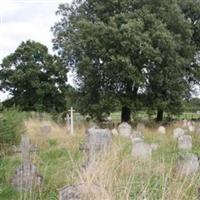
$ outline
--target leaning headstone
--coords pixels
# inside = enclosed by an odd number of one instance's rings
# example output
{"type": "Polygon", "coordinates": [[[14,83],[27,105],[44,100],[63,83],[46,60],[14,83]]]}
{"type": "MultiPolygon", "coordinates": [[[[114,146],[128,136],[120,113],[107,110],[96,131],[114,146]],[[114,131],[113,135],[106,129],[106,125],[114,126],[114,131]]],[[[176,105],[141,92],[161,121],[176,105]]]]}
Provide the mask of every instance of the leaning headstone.
{"type": "Polygon", "coordinates": [[[163,134],[167,133],[166,132],[166,128],[164,126],[160,126],[158,129],[158,133],[163,134]]]}
{"type": "Polygon", "coordinates": [[[108,149],[110,144],[111,144],[112,138],[111,131],[110,133],[109,129],[98,129],[92,128],[87,130],[86,143],[83,148],[87,155],[87,158],[86,167],[90,165],[92,163],[97,159],[97,153],[100,158],[100,154],[101,154],[105,153],[108,149]]]}
{"type": "Polygon", "coordinates": [[[25,136],[22,136],[20,147],[22,158],[22,165],[16,170],[15,174],[11,179],[11,185],[17,190],[31,190],[40,187],[42,183],[43,177],[39,174],[38,173],[36,168],[31,162],[30,155],[31,147],[29,137],[24,135],[25,136]]]}
{"type": "Polygon", "coordinates": [[[128,123],[124,122],[122,123],[118,126],[118,129],[119,135],[127,137],[130,137],[132,133],[132,128],[128,123]]]}
{"type": "Polygon", "coordinates": [[[146,160],[150,158],[151,158],[152,152],[151,144],[150,146],[149,144],[142,142],[138,142],[134,144],[132,148],[132,155],[133,157],[138,159],[141,160],[146,160]]]}
{"type": "Polygon", "coordinates": [[[174,139],[178,139],[179,137],[184,135],[185,133],[184,129],[180,128],[175,128],[173,131],[173,137],[174,139]]]}
{"type": "Polygon", "coordinates": [[[184,150],[191,150],[192,148],[192,137],[189,135],[183,135],[179,137],[178,138],[178,148],[184,150]]]}
{"type": "Polygon", "coordinates": [[[63,188],[59,189],[59,200],[75,200],[92,199],[99,200],[106,199],[110,199],[106,191],[106,190],[95,184],[91,184],[83,183],[81,184],[65,186],[63,188]]]}
{"type": "Polygon", "coordinates": [[[195,174],[199,169],[199,164],[198,157],[195,155],[191,153],[188,153],[184,155],[179,157],[177,161],[176,168],[176,172],[182,176],[186,176],[195,174]]]}

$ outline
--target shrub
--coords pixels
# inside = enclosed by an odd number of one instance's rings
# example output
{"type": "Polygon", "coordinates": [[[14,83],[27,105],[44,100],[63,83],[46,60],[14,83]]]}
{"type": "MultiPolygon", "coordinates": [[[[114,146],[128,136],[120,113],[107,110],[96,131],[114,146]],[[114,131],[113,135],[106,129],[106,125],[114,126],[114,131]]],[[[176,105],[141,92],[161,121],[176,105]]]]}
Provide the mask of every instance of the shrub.
{"type": "Polygon", "coordinates": [[[20,135],[24,132],[23,124],[23,120],[26,116],[26,114],[17,110],[13,108],[14,109],[5,110],[0,113],[0,144],[4,144],[13,145],[19,143],[20,139],[20,135]]]}

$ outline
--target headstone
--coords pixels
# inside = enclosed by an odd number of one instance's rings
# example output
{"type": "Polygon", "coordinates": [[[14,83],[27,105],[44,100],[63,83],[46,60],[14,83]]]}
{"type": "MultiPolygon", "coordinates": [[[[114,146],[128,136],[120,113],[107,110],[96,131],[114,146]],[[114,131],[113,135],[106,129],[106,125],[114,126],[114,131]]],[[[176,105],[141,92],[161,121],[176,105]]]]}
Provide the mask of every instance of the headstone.
{"type": "Polygon", "coordinates": [[[132,136],[130,137],[133,144],[140,143],[140,142],[144,142],[144,139],[138,136],[136,137],[132,136]]]}
{"type": "Polygon", "coordinates": [[[92,199],[99,200],[106,199],[110,199],[107,194],[106,190],[95,184],[91,184],[83,183],[82,184],[72,185],[66,186],[60,189],[59,190],[59,200],[77,200],[92,199]]]}
{"type": "Polygon", "coordinates": [[[167,133],[166,132],[166,128],[164,126],[160,126],[158,129],[158,133],[163,134],[167,133]]]}
{"type": "Polygon", "coordinates": [[[150,158],[151,158],[152,153],[152,149],[150,145],[146,143],[142,142],[137,142],[139,143],[134,144],[132,148],[132,156],[140,160],[146,160],[150,158]]]}
{"type": "Polygon", "coordinates": [[[188,126],[189,133],[190,132],[194,132],[195,131],[195,127],[192,125],[188,126]]]}
{"type": "Polygon", "coordinates": [[[184,135],[185,133],[184,129],[180,128],[175,128],[173,131],[173,137],[174,139],[178,139],[179,137],[184,135]]]}
{"type": "Polygon", "coordinates": [[[115,128],[111,130],[112,135],[117,136],[119,135],[118,130],[115,128]]]}
{"type": "Polygon", "coordinates": [[[178,148],[184,150],[191,150],[192,148],[192,137],[189,135],[183,135],[179,137],[178,138],[178,148]]]}
{"type": "Polygon", "coordinates": [[[119,135],[127,137],[130,137],[132,133],[132,128],[128,123],[124,122],[122,123],[118,126],[118,129],[119,135]]]}
{"type": "Polygon", "coordinates": [[[31,163],[30,154],[31,147],[29,137],[24,135],[22,137],[20,146],[22,158],[22,165],[16,170],[15,174],[11,179],[11,184],[15,189],[20,190],[32,190],[33,188],[37,188],[41,186],[43,178],[40,174],[38,174],[36,167],[31,163]]]}
{"type": "Polygon", "coordinates": [[[145,130],[145,125],[142,123],[138,123],[137,125],[137,129],[136,127],[137,131],[142,132],[146,131],[145,130]]]}
{"type": "Polygon", "coordinates": [[[196,155],[189,153],[188,153],[184,155],[179,157],[177,161],[176,168],[177,173],[181,175],[181,176],[185,176],[192,175],[198,171],[199,169],[199,164],[198,157],[196,155]]]}
{"type": "Polygon", "coordinates": [[[183,121],[183,126],[184,128],[188,126],[187,125],[188,122],[185,118],[183,121]]]}
{"type": "Polygon", "coordinates": [[[51,133],[51,127],[49,122],[46,121],[41,123],[43,124],[40,126],[40,131],[42,135],[46,135],[50,133],[51,133]]]}
{"type": "Polygon", "coordinates": [[[86,166],[88,166],[96,160],[98,154],[99,158],[101,153],[102,154],[104,153],[108,150],[110,143],[111,145],[112,140],[112,136],[110,131],[108,130],[110,129],[99,129],[91,128],[87,130],[86,143],[83,148],[85,151],[87,155],[87,159],[86,166]]]}

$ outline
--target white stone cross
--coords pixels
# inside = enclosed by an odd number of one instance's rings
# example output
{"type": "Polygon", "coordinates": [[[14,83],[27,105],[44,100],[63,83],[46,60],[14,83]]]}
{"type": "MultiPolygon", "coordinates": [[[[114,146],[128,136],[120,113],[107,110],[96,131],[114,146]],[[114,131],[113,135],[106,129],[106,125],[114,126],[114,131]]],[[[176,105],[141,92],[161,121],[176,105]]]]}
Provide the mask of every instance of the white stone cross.
{"type": "Polygon", "coordinates": [[[74,124],[73,117],[73,113],[75,110],[74,111],[72,106],[69,111],[70,111],[70,134],[73,135],[74,133],[74,124]]]}

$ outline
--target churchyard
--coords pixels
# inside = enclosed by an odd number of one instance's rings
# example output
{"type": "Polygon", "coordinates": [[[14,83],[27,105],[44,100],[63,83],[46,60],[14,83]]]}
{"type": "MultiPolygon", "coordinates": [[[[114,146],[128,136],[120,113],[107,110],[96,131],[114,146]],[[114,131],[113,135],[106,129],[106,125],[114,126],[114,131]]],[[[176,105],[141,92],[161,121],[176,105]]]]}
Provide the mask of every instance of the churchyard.
{"type": "Polygon", "coordinates": [[[74,123],[74,135],[70,134],[70,130],[66,128],[66,124],[59,124],[48,118],[29,117],[23,121],[23,133],[21,136],[21,143],[11,148],[1,148],[0,177],[0,200],[37,199],[46,200],[53,199],[66,200],[91,199],[104,200],[102,199],[115,200],[123,200],[127,199],[134,200],[189,200],[198,200],[200,195],[199,191],[200,185],[199,157],[200,153],[200,123],[188,120],[175,121],[161,125],[151,121],[141,122],[133,122],[132,127],[126,123],[109,125],[110,129],[102,129],[93,123],[83,121],[74,123]]]}

